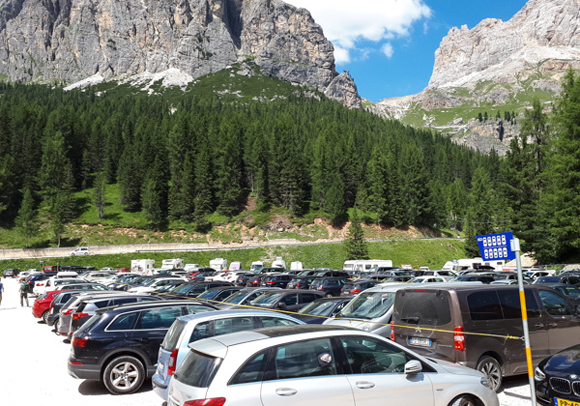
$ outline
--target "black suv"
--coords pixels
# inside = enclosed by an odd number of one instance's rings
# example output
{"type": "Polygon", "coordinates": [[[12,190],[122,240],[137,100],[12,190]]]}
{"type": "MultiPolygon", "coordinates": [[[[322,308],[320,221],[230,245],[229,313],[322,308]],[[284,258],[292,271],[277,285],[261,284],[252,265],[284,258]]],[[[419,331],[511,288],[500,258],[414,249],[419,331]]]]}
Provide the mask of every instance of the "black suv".
{"type": "Polygon", "coordinates": [[[287,274],[282,274],[278,275],[270,275],[263,279],[260,286],[269,287],[279,287],[283,289],[287,287],[288,283],[293,279],[293,275],[287,274]]]}
{"type": "Polygon", "coordinates": [[[153,303],[124,305],[112,308],[99,309],[91,319],[73,335],[72,346],[68,364],[69,374],[75,378],[102,381],[111,394],[126,394],[135,392],[141,387],[145,379],[150,377],[155,373],[159,348],[168,330],[177,317],[218,309],[210,304],[190,301],[162,301],[153,303]]]}
{"type": "Polygon", "coordinates": [[[231,283],[223,281],[209,281],[207,282],[199,282],[191,283],[183,285],[178,285],[175,289],[168,292],[163,295],[166,297],[175,297],[176,299],[192,297],[192,298],[197,296],[211,288],[227,286],[234,286],[231,283]]]}
{"type": "Polygon", "coordinates": [[[344,277],[324,277],[315,279],[310,285],[309,289],[318,291],[322,293],[327,297],[334,296],[340,296],[342,287],[350,281],[344,277]]]}

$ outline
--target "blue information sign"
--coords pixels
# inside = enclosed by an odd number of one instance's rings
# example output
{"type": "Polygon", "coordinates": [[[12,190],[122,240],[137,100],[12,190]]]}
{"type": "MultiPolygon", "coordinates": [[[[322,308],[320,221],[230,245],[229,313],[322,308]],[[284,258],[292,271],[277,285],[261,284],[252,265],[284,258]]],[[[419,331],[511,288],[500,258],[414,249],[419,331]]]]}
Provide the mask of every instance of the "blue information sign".
{"type": "Polygon", "coordinates": [[[483,260],[489,261],[490,260],[511,260],[515,259],[515,254],[511,249],[511,241],[513,238],[513,232],[508,232],[504,233],[479,236],[476,237],[480,252],[483,260]]]}

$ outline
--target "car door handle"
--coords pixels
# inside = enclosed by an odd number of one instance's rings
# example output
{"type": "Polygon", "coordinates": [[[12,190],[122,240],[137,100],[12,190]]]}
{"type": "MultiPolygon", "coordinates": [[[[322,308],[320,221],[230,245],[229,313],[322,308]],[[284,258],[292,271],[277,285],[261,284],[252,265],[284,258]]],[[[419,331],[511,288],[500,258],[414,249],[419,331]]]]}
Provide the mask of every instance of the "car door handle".
{"type": "Polygon", "coordinates": [[[543,328],[544,326],[544,324],[542,323],[536,323],[534,326],[538,328],[543,328]]]}
{"type": "Polygon", "coordinates": [[[548,323],[548,326],[551,327],[557,327],[558,325],[557,323],[551,322],[553,323],[548,323]]]}
{"type": "Polygon", "coordinates": [[[371,382],[359,381],[360,382],[356,382],[356,386],[360,389],[370,389],[375,387],[375,384],[371,382]]]}
{"type": "Polygon", "coordinates": [[[280,396],[291,396],[296,394],[297,392],[297,390],[290,388],[279,388],[277,389],[276,390],[276,394],[280,396]]]}

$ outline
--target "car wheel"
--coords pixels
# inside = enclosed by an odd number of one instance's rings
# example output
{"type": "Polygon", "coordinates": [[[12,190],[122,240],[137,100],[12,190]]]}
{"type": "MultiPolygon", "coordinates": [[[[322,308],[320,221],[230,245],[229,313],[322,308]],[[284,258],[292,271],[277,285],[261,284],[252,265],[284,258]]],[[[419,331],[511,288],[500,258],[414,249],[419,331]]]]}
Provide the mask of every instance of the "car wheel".
{"type": "Polygon", "coordinates": [[[462,395],[455,399],[454,400],[450,405],[451,406],[477,406],[477,404],[473,397],[466,395],[462,395]]]}
{"type": "Polygon", "coordinates": [[[132,356],[121,356],[116,358],[115,358],[108,363],[103,374],[103,381],[106,388],[113,394],[127,394],[136,392],[143,384],[145,377],[145,370],[143,364],[136,358],[132,356]]]}
{"type": "Polygon", "coordinates": [[[60,336],[59,332],[60,322],[60,318],[58,318],[55,320],[54,327],[54,331],[57,336],[60,336]]]}
{"type": "Polygon", "coordinates": [[[486,356],[481,358],[477,365],[476,369],[484,374],[487,379],[489,386],[493,391],[497,392],[501,386],[502,382],[502,369],[498,361],[494,358],[490,356],[486,356]]]}
{"type": "Polygon", "coordinates": [[[43,320],[45,324],[49,324],[48,323],[49,310],[47,310],[43,312],[42,316],[42,320],[43,320]]]}
{"type": "Polygon", "coordinates": [[[334,296],[330,293],[328,293],[324,295],[326,296],[324,297],[332,297],[334,296]]]}

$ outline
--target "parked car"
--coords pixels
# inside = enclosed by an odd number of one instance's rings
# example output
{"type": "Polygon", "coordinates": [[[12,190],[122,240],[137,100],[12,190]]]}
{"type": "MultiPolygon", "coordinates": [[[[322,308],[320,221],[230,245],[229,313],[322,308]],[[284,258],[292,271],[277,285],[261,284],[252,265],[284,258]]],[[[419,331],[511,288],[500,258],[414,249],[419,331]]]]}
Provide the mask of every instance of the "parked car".
{"type": "Polygon", "coordinates": [[[112,306],[117,306],[122,304],[139,302],[144,301],[156,301],[161,299],[145,294],[141,295],[124,293],[110,294],[108,292],[104,295],[91,293],[86,295],[82,295],[70,300],[70,303],[66,304],[61,311],[60,316],[60,322],[58,331],[58,335],[69,337],[92,316],[97,309],[112,306]]]}
{"type": "Polygon", "coordinates": [[[431,270],[427,269],[425,270],[421,270],[422,266],[419,271],[414,272],[418,276],[430,276],[439,277],[443,278],[446,282],[451,280],[458,276],[455,272],[447,270],[431,270]]]}
{"type": "Polygon", "coordinates": [[[228,297],[242,289],[242,287],[236,286],[221,286],[217,287],[211,288],[197,296],[197,300],[203,301],[207,301],[211,303],[220,304],[216,302],[221,302],[228,297]]]}
{"type": "Polygon", "coordinates": [[[246,284],[247,287],[257,287],[261,286],[261,284],[262,280],[266,278],[268,276],[265,274],[258,274],[249,279],[247,283],[246,284]]]}
{"type": "Polygon", "coordinates": [[[495,280],[493,276],[485,273],[468,273],[457,277],[453,279],[452,282],[478,282],[486,284],[489,284],[495,280]]]}
{"type": "Polygon", "coordinates": [[[47,291],[55,290],[61,285],[77,283],[87,283],[87,281],[83,279],[79,278],[58,278],[54,276],[41,283],[35,283],[32,294],[39,296],[43,294],[47,291]]]}
{"type": "MultiPolygon", "coordinates": [[[[520,340],[505,337],[522,337],[520,297],[517,287],[496,285],[450,286],[437,285],[418,288],[408,288],[397,291],[393,314],[392,338],[397,342],[429,356],[475,368],[485,373],[491,388],[497,391],[501,386],[503,377],[526,373],[527,369],[525,349],[520,340]],[[464,331],[481,335],[463,334],[464,331]],[[455,331],[454,335],[443,331],[455,331]],[[494,336],[486,336],[493,331],[494,336]]],[[[562,349],[578,342],[580,335],[580,321],[571,302],[555,290],[538,285],[526,285],[525,291],[531,347],[534,364],[562,349]]]]}
{"type": "Polygon", "coordinates": [[[287,287],[288,283],[293,279],[293,275],[287,274],[281,274],[279,275],[269,275],[264,278],[261,283],[261,286],[270,287],[278,287],[283,289],[287,287]]]}
{"type": "Polygon", "coordinates": [[[307,324],[321,324],[328,319],[337,315],[352,299],[352,297],[337,296],[339,297],[326,297],[315,300],[302,308],[295,316],[297,319],[301,320],[307,324]]]}
{"type": "Polygon", "coordinates": [[[253,274],[249,273],[242,273],[240,274],[239,274],[234,283],[237,286],[245,287],[250,278],[253,277],[253,274]]]}
{"type": "Polygon", "coordinates": [[[187,278],[188,280],[197,281],[202,281],[204,280],[206,276],[211,276],[215,274],[216,274],[216,270],[212,268],[198,268],[188,274],[187,278]]]}
{"type": "Polygon", "coordinates": [[[145,303],[121,306],[97,310],[91,320],[74,334],[68,364],[69,374],[77,379],[100,380],[110,393],[117,394],[133,393],[139,389],[146,378],[150,377],[155,373],[159,348],[167,332],[177,317],[194,313],[213,311],[215,307],[209,304],[189,301],[165,301],[154,303],[145,303]]]}
{"type": "Polygon", "coordinates": [[[60,323],[60,310],[73,296],[77,296],[83,294],[99,293],[104,292],[106,293],[111,291],[90,291],[84,290],[73,289],[69,290],[54,291],[53,299],[50,304],[48,314],[46,318],[46,324],[49,326],[54,326],[54,331],[58,336],[58,326],[60,323]]]}
{"type": "Polygon", "coordinates": [[[539,277],[532,283],[537,284],[553,284],[557,283],[564,284],[575,285],[580,284],[580,276],[576,275],[566,275],[562,276],[555,276],[539,277]]]}
{"type": "Polygon", "coordinates": [[[290,281],[286,287],[288,289],[309,289],[310,285],[316,278],[315,276],[298,276],[296,277],[290,281]]]}
{"type": "Polygon", "coordinates": [[[232,294],[228,297],[223,300],[223,303],[216,305],[223,309],[231,309],[236,307],[251,306],[251,301],[255,299],[261,295],[265,292],[276,291],[280,291],[280,288],[258,287],[246,287],[232,294]]]}
{"type": "Polygon", "coordinates": [[[245,406],[249,405],[314,406],[326,405],[341,406],[369,406],[378,404],[439,406],[460,405],[499,406],[497,395],[489,389],[481,373],[468,368],[435,362],[379,336],[353,329],[322,326],[293,326],[260,329],[252,332],[240,332],[194,342],[183,361],[175,372],[169,388],[169,405],[184,405],[245,406]]]}
{"type": "Polygon", "coordinates": [[[292,290],[282,290],[263,293],[249,303],[253,306],[274,309],[279,309],[289,311],[297,311],[309,303],[323,296],[323,292],[315,291],[294,289],[292,290]]]}
{"type": "Polygon", "coordinates": [[[271,327],[303,324],[300,320],[284,314],[267,311],[255,310],[240,310],[236,309],[194,314],[177,318],[167,333],[160,347],[158,356],[157,369],[152,379],[153,389],[164,401],[168,401],[168,387],[174,371],[178,367],[189,350],[189,345],[193,342],[204,338],[213,337],[234,332],[252,330],[264,327],[271,327]]]}
{"type": "Polygon", "coordinates": [[[341,295],[355,295],[365,290],[373,287],[379,283],[377,281],[367,280],[357,280],[355,281],[350,281],[344,285],[341,289],[341,295]]]}
{"type": "Polygon", "coordinates": [[[143,284],[129,288],[127,291],[130,293],[148,293],[156,291],[159,288],[166,285],[174,285],[179,284],[185,280],[177,276],[165,276],[167,277],[155,278],[146,280],[143,284]]]}
{"type": "Polygon", "coordinates": [[[441,277],[429,276],[418,276],[414,278],[413,278],[408,281],[410,283],[440,283],[445,282],[445,279],[441,277]]]}
{"type": "Polygon", "coordinates": [[[214,281],[210,282],[196,282],[181,286],[178,289],[172,290],[169,293],[177,298],[195,297],[208,290],[212,288],[224,286],[233,286],[231,283],[222,281],[214,281]]]}
{"type": "Polygon", "coordinates": [[[537,403],[544,406],[561,405],[573,405],[580,404],[580,343],[571,347],[562,350],[553,355],[542,360],[535,369],[534,377],[537,403]]]}
{"type": "Polygon", "coordinates": [[[13,278],[18,277],[20,273],[20,270],[15,268],[11,268],[4,270],[3,275],[4,278],[10,277],[13,278]]]}
{"type": "Polygon", "coordinates": [[[309,290],[314,290],[322,293],[327,297],[336,296],[340,296],[342,287],[350,281],[345,277],[340,276],[338,277],[319,277],[314,280],[310,285],[309,290]]]}

